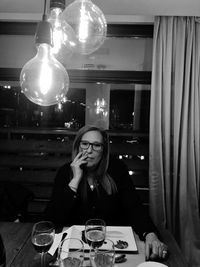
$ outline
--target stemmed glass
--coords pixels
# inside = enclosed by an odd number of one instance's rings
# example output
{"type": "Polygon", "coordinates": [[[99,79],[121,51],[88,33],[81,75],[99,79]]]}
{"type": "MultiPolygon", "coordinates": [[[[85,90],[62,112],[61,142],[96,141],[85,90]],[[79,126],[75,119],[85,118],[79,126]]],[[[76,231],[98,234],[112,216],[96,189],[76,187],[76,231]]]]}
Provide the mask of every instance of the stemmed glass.
{"type": "Polygon", "coordinates": [[[35,223],[32,230],[32,235],[31,237],[32,243],[35,249],[41,256],[41,267],[45,267],[45,254],[49,249],[51,246],[54,240],[55,232],[55,230],[52,222],[48,221],[42,221],[35,223]]]}
{"type": "Polygon", "coordinates": [[[106,234],[106,224],[104,220],[100,219],[91,219],[87,221],[85,225],[85,238],[87,241],[88,245],[96,250],[100,247],[101,247],[104,242],[106,234]]]}

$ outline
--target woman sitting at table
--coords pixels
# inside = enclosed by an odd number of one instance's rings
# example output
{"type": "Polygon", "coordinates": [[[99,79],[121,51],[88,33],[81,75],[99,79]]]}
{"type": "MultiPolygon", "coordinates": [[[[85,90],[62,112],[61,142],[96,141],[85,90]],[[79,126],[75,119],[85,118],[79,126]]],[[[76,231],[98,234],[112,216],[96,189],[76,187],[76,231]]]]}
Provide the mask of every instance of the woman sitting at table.
{"type": "Polygon", "coordinates": [[[159,240],[154,226],[149,216],[146,215],[140,202],[134,186],[129,175],[128,170],[122,160],[111,158],[109,156],[109,139],[105,130],[92,126],[85,126],[79,130],[73,144],[72,155],[72,162],[66,164],[60,168],[55,179],[55,183],[51,200],[46,210],[46,214],[47,218],[53,221],[56,226],[70,226],[76,224],[84,224],[88,219],[95,218],[100,218],[104,220],[107,225],[131,225],[133,229],[145,243],[146,258],[153,260],[166,257],[167,249],[166,245],[159,240]]]}

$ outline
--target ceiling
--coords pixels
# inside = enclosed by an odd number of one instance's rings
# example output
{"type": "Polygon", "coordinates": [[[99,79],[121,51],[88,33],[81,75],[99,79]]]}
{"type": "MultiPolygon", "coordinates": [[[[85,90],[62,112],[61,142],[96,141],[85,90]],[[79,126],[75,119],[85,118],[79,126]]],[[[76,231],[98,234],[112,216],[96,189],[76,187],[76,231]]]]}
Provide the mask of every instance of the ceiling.
{"type": "MultiPolygon", "coordinates": [[[[92,0],[96,5],[100,7],[106,16],[108,22],[115,22],[128,23],[141,21],[148,22],[152,22],[155,15],[161,15],[184,16],[200,16],[200,0],[92,0]]],[[[0,20],[14,20],[33,21],[37,21],[41,19],[41,15],[43,11],[44,0],[0,0],[0,20]]],[[[66,0],[66,5],[73,1],[71,0],[66,0]]]]}

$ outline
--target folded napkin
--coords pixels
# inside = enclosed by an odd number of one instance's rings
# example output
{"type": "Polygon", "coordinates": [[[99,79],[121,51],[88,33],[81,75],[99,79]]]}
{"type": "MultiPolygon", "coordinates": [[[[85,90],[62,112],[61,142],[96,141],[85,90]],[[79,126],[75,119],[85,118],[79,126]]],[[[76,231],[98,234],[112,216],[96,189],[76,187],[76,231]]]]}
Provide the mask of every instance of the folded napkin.
{"type": "Polygon", "coordinates": [[[67,233],[67,238],[70,238],[72,230],[72,227],[68,227],[70,228],[63,228],[63,231],[61,233],[57,234],[55,234],[54,241],[48,252],[49,254],[53,256],[56,250],[59,246],[62,238],[63,233],[67,233]]]}

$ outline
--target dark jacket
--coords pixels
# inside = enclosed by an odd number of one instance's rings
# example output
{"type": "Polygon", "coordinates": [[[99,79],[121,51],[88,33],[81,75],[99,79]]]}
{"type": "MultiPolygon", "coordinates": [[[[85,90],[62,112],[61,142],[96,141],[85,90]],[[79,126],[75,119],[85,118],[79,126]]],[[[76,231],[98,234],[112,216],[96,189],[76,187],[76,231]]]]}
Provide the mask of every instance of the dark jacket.
{"type": "Polygon", "coordinates": [[[14,182],[9,181],[5,182],[1,182],[0,185],[0,220],[5,221],[14,221],[18,218],[21,222],[27,220],[28,214],[28,205],[29,203],[34,197],[33,193],[27,188],[20,184],[14,182]]]}
{"type": "Polygon", "coordinates": [[[70,226],[75,224],[84,225],[87,220],[93,218],[100,218],[106,221],[106,225],[111,225],[132,226],[134,231],[139,234],[142,239],[143,233],[147,232],[156,231],[148,215],[144,211],[132,181],[130,177],[126,166],[122,160],[112,159],[109,164],[108,173],[114,180],[117,186],[117,193],[110,195],[107,194],[101,185],[98,185],[98,194],[96,188],[92,191],[89,186],[87,188],[88,198],[86,203],[80,197],[79,191],[76,193],[71,190],[68,185],[70,178],[70,164],[66,164],[60,168],[55,179],[55,184],[51,200],[46,211],[46,217],[54,222],[58,226],[70,226]]]}

